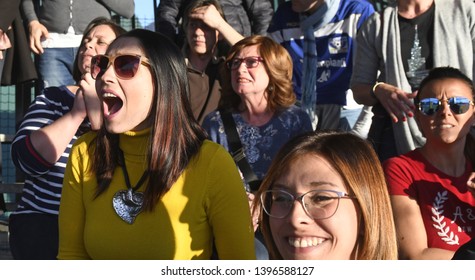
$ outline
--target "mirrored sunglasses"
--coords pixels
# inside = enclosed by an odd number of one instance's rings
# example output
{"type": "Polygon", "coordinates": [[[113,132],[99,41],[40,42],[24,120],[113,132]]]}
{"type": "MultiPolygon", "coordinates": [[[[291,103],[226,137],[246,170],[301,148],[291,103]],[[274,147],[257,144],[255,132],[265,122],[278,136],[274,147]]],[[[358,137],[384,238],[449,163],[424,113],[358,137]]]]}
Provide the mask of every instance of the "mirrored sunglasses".
{"type": "Polygon", "coordinates": [[[430,116],[434,115],[441,107],[443,102],[447,102],[451,111],[455,114],[464,114],[469,110],[470,106],[474,106],[474,102],[469,99],[465,97],[452,97],[448,99],[427,98],[421,99],[418,104],[419,111],[425,115],[430,116]]]}
{"type": "Polygon", "coordinates": [[[122,79],[129,79],[133,78],[136,74],[138,70],[139,65],[141,64],[150,68],[150,64],[142,59],[141,55],[129,54],[123,54],[121,55],[113,56],[101,55],[97,55],[92,58],[91,63],[91,74],[93,79],[97,79],[97,77],[102,76],[112,63],[116,75],[122,79]]]}

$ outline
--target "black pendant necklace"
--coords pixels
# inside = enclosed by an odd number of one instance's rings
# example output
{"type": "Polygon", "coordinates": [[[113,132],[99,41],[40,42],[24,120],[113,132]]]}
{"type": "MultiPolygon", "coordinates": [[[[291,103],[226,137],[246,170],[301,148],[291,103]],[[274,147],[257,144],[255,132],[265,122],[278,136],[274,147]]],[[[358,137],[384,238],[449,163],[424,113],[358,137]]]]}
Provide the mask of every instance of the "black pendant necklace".
{"type": "Polygon", "coordinates": [[[119,163],[123,171],[125,182],[126,182],[127,190],[123,190],[116,192],[114,196],[112,201],[113,207],[118,216],[123,220],[129,224],[133,224],[134,221],[138,214],[140,214],[143,206],[144,196],[142,192],[135,192],[145,181],[148,176],[148,172],[146,170],[139,180],[135,187],[132,188],[126,166],[123,151],[119,149],[119,163]]]}

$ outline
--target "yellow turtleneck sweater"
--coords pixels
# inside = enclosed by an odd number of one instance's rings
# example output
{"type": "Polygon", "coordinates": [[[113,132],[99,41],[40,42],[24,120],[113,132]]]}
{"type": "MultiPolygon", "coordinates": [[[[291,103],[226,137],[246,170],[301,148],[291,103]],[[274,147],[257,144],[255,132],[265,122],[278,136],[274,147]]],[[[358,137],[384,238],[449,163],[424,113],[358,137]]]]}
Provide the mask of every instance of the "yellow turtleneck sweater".
{"type": "MultiPolygon", "coordinates": [[[[59,227],[60,241],[58,259],[209,259],[212,253],[213,239],[220,259],[255,259],[253,233],[248,202],[242,182],[234,161],[226,150],[219,145],[206,140],[198,153],[169,191],[165,194],[152,212],[141,212],[132,224],[125,223],[115,212],[111,203],[115,192],[127,189],[122,169],[117,167],[109,188],[94,200],[94,195],[97,187],[95,175],[90,171],[91,157],[88,147],[96,134],[91,132],[77,140],[71,151],[64,179],[59,217],[59,227]]],[[[136,132],[128,132],[120,135],[120,146],[124,153],[126,165],[132,187],[136,185],[146,167],[146,152],[150,130],[136,132]]],[[[146,182],[137,190],[143,192],[146,182]]]]}

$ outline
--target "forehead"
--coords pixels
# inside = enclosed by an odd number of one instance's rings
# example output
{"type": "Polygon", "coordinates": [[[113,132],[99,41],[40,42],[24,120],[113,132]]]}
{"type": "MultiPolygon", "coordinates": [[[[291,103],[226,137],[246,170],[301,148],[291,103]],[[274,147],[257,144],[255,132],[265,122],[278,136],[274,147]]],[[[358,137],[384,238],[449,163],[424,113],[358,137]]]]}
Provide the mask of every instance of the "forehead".
{"type": "Polygon", "coordinates": [[[446,78],[444,79],[440,79],[431,81],[424,87],[420,93],[419,98],[430,97],[448,97],[461,96],[471,98],[473,93],[471,88],[466,82],[459,79],[451,78],[446,78]]]}
{"type": "Polygon", "coordinates": [[[305,155],[299,156],[290,161],[287,166],[281,173],[276,180],[276,183],[286,186],[290,190],[300,192],[315,188],[316,186],[327,187],[330,185],[341,191],[346,191],[346,188],[342,178],[328,160],[321,156],[316,154],[307,154],[305,155]]]}
{"type": "Polygon", "coordinates": [[[91,29],[88,34],[88,36],[92,37],[93,36],[110,35],[115,36],[115,32],[114,31],[110,26],[105,24],[101,24],[101,25],[96,26],[91,29]]]}
{"type": "Polygon", "coordinates": [[[258,56],[260,55],[260,54],[258,45],[253,45],[251,46],[247,46],[240,50],[236,55],[238,57],[258,56]]]}
{"type": "Polygon", "coordinates": [[[142,48],[141,42],[136,38],[130,37],[121,37],[117,39],[113,41],[113,42],[109,47],[106,54],[110,55],[119,54],[135,54],[144,55],[142,48]]]}

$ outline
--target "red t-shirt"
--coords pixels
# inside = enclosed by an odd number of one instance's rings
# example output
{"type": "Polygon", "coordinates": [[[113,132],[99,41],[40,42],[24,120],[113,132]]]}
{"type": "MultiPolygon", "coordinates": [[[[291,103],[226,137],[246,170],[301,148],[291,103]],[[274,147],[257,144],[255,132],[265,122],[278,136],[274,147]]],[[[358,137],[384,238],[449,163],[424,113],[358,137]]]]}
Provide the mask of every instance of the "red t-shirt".
{"type": "Polygon", "coordinates": [[[390,195],[401,195],[408,196],[416,200],[419,205],[426,230],[429,248],[440,248],[454,251],[475,236],[475,199],[467,190],[466,183],[472,171],[472,164],[467,160],[466,170],[462,176],[458,177],[449,176],[443,173],[428,162],[418,150],[416,150],[403,155],[386,160],[383,165],[390,195]]]}

